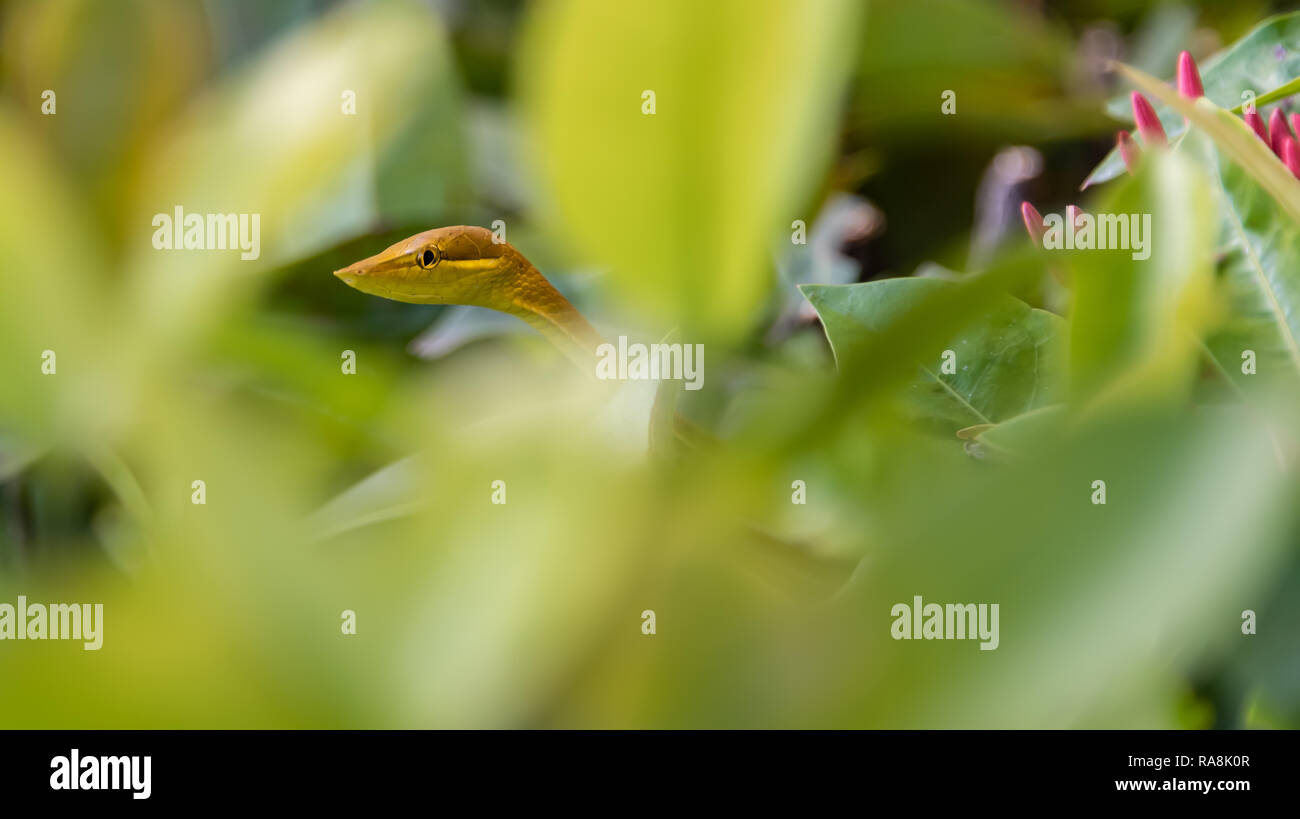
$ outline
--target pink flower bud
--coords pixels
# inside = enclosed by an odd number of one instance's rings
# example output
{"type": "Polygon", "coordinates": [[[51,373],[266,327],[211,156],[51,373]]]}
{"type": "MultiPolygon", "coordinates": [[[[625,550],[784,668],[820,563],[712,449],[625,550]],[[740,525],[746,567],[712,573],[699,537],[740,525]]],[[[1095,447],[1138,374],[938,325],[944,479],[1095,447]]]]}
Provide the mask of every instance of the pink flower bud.
{"type": "Polygon", "coordinates": [[[1293,113],[1289,115],[1289,122],[1292,130],[1299,139],[1300,137],[1300,114],[1293,113]]]}
{"type": "Polygon", "coordinates": [[[1274,108],[1268,123],[1268,129],[1270,145],[1276,156],[1282,157],[1282,140],[1290,135],[1286,119],[1279,108],[1274,108]]]}
{"type": "Polygon", "coordinates": [[[1023,221],[1032,241],[1037,245],[1041,245],[1041,240],[1042,236],[1045,232],[1045,227],[1043,217],[1029,201],[1024,201],[1021,206],[1021,210],[1023,221]]]}
{"type": "Polygon", "coordinates": [[[1131,95],[1132,108],[1138,131],[1147,147],[1156,145],[1163,146],[1167,144],[1167,138],[1162,125],[1150,103],[1138,92],[1134,91],[1131,95]]]}
{"type": "Polygon", "coordinates": [[[1134,173],[1141,154],[1140,148],[1127,131],[1121,131],[1117,136],[1116,143],[1122,159],[1126,168],[1130,174],[1134,173]]]}
{"type": "Polygon", "coordinates": [[[1300,179],[1300,145],[1294,137],[1287,136],[1282,139],[1282,158],[1284,163],[1294,176],[1300,179]]]}
{"type": "Polygon", "coordinates": [[[1254,107],[1244,113],[1244,119],[1246,123],[1257,135],[1262,140],[1269,145],[1268,131],[1262,118],[1254,107]]]}
{"type": "Polygon", "coordinates": [[[1196,65],[1192,57],[1186,50],[1179,55],[1177,66],[1177,86],[1181,95],[1192,100],[1204,95],[1203,85],[1196,65]]]}

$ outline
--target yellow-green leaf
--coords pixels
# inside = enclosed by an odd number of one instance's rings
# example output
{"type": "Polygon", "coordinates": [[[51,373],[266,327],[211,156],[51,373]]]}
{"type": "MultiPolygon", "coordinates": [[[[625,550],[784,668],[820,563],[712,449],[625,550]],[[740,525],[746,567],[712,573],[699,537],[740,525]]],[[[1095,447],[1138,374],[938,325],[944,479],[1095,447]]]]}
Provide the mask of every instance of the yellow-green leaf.
{"type": "Polygon", "coordinates": [[[820,181],[835,132],[835,120],[849,66],[857,13],[854,3],[832,0],[796,4],[752,3],[736,0],[702,3],[679,0],[656,4],[652,12],[635,4],[564,0],[539,5],[526,33],[519,64],[522,101],[535,135],[535,157],[544,185],[544,206],[568,245],[611,270],[621,296],[668,324],[680,324],[686,337],[734,338],[752,325],[756,309],[773,282],[768,251],[773,233],[805,214],[805,198],[820,181]]]}

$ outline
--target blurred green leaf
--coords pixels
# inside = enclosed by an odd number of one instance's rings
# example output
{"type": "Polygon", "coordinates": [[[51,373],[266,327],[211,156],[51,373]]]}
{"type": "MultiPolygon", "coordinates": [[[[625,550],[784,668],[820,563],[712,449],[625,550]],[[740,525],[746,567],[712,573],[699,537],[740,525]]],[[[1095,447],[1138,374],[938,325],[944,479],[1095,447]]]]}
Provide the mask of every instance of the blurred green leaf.
{"type": "Polygon", "coordinates": [[[747,583],[733,565],[743,558],[733,549],[698,549],[659,585],[660,630],[671,610],[673,639],[613,643],[595,671],[568,696],[554,723],[565,726],[963,728],[1000,727],[1172,727],[1174,714],[1162,706],[1183,684],[1171,670],[1187,652],[1230,645],[1255,584],[1275,571],[1286,551],[1286,529],[1277,513],[1290,499],[1261,432],[1239,415],[1232,419],[1134,418],[1082,429],[1009,465],[938,456],[906,436],[871,453],[886,469],[886,479],[858,489],[858,503],[871,509],[871,529],[860,533],[868,551],[855,581],[828,606],[812,607],[775,601],[765,589],[747,583]],[[911,602],[918,594],[928,603],[997,603],[1000,608],[999,648],[983,652],[973,640],[902,641],[890,639],[892,605],[911,602]],[[1107,482],[1107,504],[1089,502],[1097,479],[1107,482]]]}
{"type": "MultiPolygon", "coordinates": [[[[449,58],[441,25],[422,5],[404,0],[386,0],[369,6],[345,6],[298,29],[219,84],[163,140],[132,207],[140,228],[128,262],[135,275],[136,303],[144,327],[178,338],[217,320],[222,310],[265,280],[255,275],[368,230],[378,218],[437,212],[454,183],[448,173],[457,166],[455,137],[438,118],[455,115],[449,58]],[[188,213],[244,213],[260,215],[260,259],[244,262],[236,252],[157,251],[151,246],[151,215],[172,212],[179,205],[188,213]],[[356,115],[345,114],[345,92],[355,92],[356,115]]],[[[322,282],[337,286],[322,269],[322,282]]]]}
{"type": "Polygon", "coordinates": [[[112,243],[117,244],[136,234],[138,227],[119,204],[121,189],[130,186],[146,163],[157,136],[191,97],[211,68],[211,50],[205,36],[205,10],[201,4],[127,0],[108,5],[87,0],[52,0],[48,2],[13,4],[4,26],[0,56],[6,88],[28,116],[27,122],[85,192],[112,243]],[[55,114],[43,116],[38,106],[46,89],[55,92],[55,114]]]}
{"type": "Polygon", "coordinates": [[[1055,404],[1032,410],[977,432],[974,438],[979,444],[1003,455],[1021,456],[1040,452],[1049,447],[1051,443],[1063,430],[1063,423],[1067,416],[1065,405],[1055,404]]]}
{"type": "Polygon", "coordinates": [[[1150,153],[1136,176],[1111,192],[1095,206],[1098,214],[1118,215],[1128,221],[1127,248],[1056,251],[1068,263],[1074,295],[1070,318],[1070,390],[1073,401],[1180,401],[1187,393],[1200,351],[1200,339],[1218,317],[1213,292],[1213,252],[1217,218],[1208,174],[1190,156],[1166,151],[1150,153]],[[1143,234],[1139,251],[1138,233],[1132,230],[1134,218],[1143,234]]]}
{"type": "Polygon", "coordinates": [[[6,199],[0,207],[0,255],[6,267],[0,288],[0,347],[7,352],[0,359],[0,426],[38,438],[58,436],[66,443],[91,440],[116,418],[117,404],[102,397],[106,374],[94,364],[101,359],[102,334],[112,327],[109,317],[116,301],[106,291],[105,250],[73,186],[50,156],[6,109],[0,108],[0,178],[5,179],[6,199]],[[44,372],[47,364],[54,366],[54,375],[44,372]]]}
{"type": "Polygon", "coordinates": [[[608,266],[624,300],[666,323],[681,323],[684,338],[733,339],[753,327],[755,310],[771,285],[766,238],[800,212],[829,159],[836,112],[858,26],[854,3],[830,0],[798,5],[755,4],[734,0],[704,4],[673,0],[648,15],[637,7],[589,0],[569,0],[535,6],[518,64],[522,102],[536,136],[535,157],[544,185],[543,201],[554,207],[555,227],[578,254],[608,266]],[[642,113],[650,98],[652,92],[655,114],[642,113]]]}

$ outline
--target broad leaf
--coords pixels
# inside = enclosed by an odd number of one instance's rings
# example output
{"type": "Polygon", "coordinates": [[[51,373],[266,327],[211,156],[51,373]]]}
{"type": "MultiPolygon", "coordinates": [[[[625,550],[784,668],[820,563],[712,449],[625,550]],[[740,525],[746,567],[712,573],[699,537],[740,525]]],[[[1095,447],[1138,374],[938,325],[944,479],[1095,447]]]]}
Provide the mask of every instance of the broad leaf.
{"type": "MultiPolygon", "coordinates": [[[[954,334],[946,346],[935,350],[907,391],[907,405],[924,418],[941,420],[956,429],[976,424],[995,423],[1051,402],[1057,393],[1059,344],[1065,333],[1064,322],[1054,314],[1032,308],[1008,296],[999,305],[954,334]],[[950,352],[955,372],[944,373],[945,350],[950,352]]],[[[936,289],[957,287],[955,283],[936,279],[902,278],[850,285],[805,285],[800,287],[821,318],[842,373],[853,378],[870,375],[859,370],[849,351],[863,343],[864,336],[883,331],[891,322],[936,289]]]]}

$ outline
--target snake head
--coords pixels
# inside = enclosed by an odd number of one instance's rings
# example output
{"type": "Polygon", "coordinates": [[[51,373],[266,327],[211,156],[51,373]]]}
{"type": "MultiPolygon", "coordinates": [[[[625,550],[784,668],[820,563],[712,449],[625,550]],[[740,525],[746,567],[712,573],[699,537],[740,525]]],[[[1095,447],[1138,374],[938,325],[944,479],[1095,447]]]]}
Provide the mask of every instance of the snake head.
{"type": "Polygon", "coordinates": [[[502,275],[510,273],[510,245],[494,242],[492,231],[476,226],[455,226],[429,230],[399,241],[379,253],[333,272],[336,276],[352,287],[363,292],[397,301],[421,304],[461,304],[494,307],[502,275]]]}

